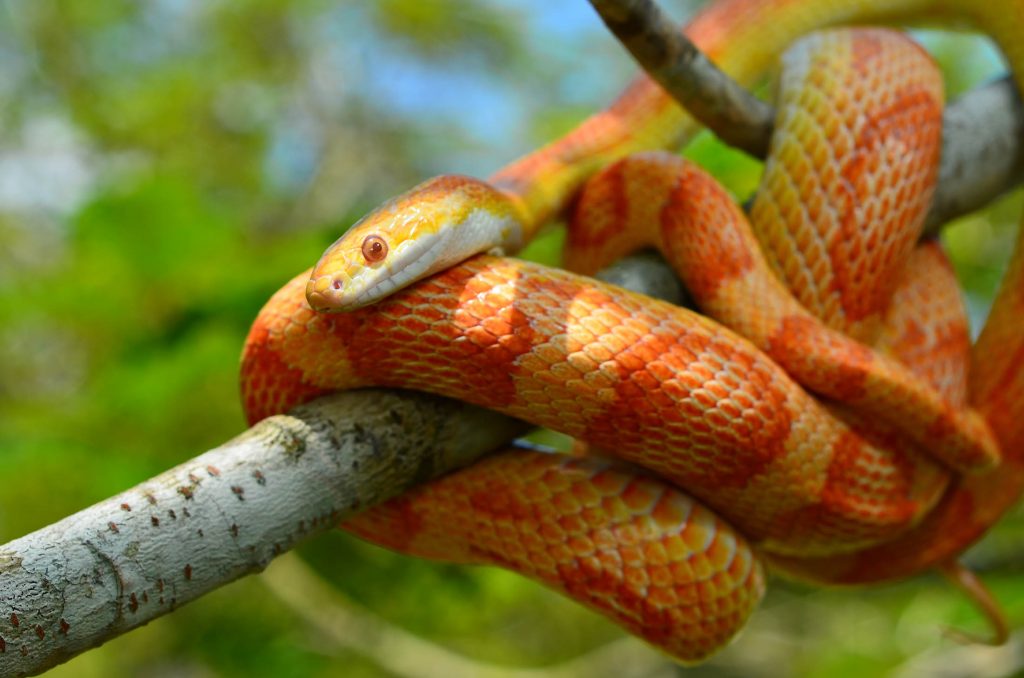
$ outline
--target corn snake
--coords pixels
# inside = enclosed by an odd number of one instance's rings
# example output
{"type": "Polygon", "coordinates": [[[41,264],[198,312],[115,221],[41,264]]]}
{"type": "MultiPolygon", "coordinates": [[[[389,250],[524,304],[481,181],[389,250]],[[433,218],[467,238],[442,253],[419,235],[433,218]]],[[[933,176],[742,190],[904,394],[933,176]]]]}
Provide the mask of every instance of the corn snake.
{"type": "MultiPolygon", "coordinates": [[[[499,455],[364,515],[348,526],[361,535],[428,557],[508,565],[570,593],[682,660],[698,661],[733,636],[756,604],[765,583],[759,556],[780,572],[824,583],[858,583],[904,576],[947,561],[977,537],[1020,494],[1024,460],[1014,456],[1024,439],[1013,405],[1024,395],[1024,337],[1012,320],[1024,311],[1024,274],[1016,256],[986,330],[974,350],[969,402],[978,409],[974,419],[964,416],[964,342],[948,363],[912,357],[920,345],[885,327],[919,325],[912,312],[926,304],[894,304],[911,315],[880,321],[877,306],[836,319],[834,294],[800,298],[831,326],[887,346],[939,389],[913,387],[933,408],[931,416],[902,429],[923,407],[899,408],[899,401],[857,402],[871,366],[833,392],[798,375],[801,359],[816,355],[735,321],[723,320],[746,339],[703,317],[562,272],[505,259],[477,256],[368,308],[345,315],[316,315],[303,300],[302,291],[318,292],[326,306],[339,267],[330,250],[318,266],[335,277],[297,277],[274,296],[255,323],[243,359],[243,392],[252,422],[334,388],[383,385],[419,388],[476,402],[575,435],[684,487],[712,512],[656,478],[634,475],[606,460],[571,460],[518,453],[499,455]],[[996,472],[952,475],[905,443],[908,434],[933,453],[951,432],[965,433],[942,458],[953,466],[983,468],[1004,453],[996,472]],[[845,404],[822,405],[793,381],[845,404]]],[[[635,151],[680,145],[693,128],[670,102],[646,81],[638,82],[613,105],[562,140],[502,170],[487,183],[441,177],[381,209],[386,218],[452,213],[477,226],[468,239],[476,252],[494,246],[485,231],[499,231],[504,248],[514,249],[573,196],[584,179],[635,151]]],[[[695,40],[739,80],[748,81],[787,41],[818,26],[859,18],[872,3],[821,2],[816,12],[806,2],[718,2],[686,28],[695,40]],[[782,27],[766,41],[755,26],[766,17],[782,27]]],[[[717,190],[700,170],[663,156],[633,156],[593,179],[576,208],[581,212],[605,179],[650,165],[673,165],[671,186],[686,177],[700,194],[717,190]]],[[[914,289],[919,277],[898,282],[915,236],[912,228],[885,273],[866,276],[883,289],[862,296],[935,294],[914,289]]],[[[380,223],[371,219],[333,249],[335,256],[351,240],[360,266],[378,256],[380,223]]],[[[1011,50],[1024,8],[1008,2],[999,20],[975,17],[1011,50]]],[[[933,247],[913,255],[946,294],[952,281],[933,247]]],[[[920,159],[909,201],[927,204],[929,164],[920,159]]],[[[927,10],[935,3],[907,2],[872,8],[900,15],[927,10]]],[[[442,239],[419,246],[412,269],[450,244],[442,239]]],[[[808,267],[785,265],[796,255],[774,252],[774,270],[799,276],[808,267]]],[[[727,197],[692,205],[711,205],[742,222],[739,211],[727,197]]],[[[737,308],[735,291],[717,309],[724,317],[737,308]]],[[[889,383],[916,383],[897,365],[889,383]]],[[[864,348],[858,354],[866,365],[887,359],[864,348]]],[[[448,253],[439,258],[438,271],[463,258],[448,253]]],[[[702,288],[696,268],[688,267],[690,288],[702,288]]],[[[953,328],[944,333],[952,344],[967,335],[953,328]]],[[[374,294],[393,292],[399,285],[385,283],[374,294]]],[[[772,209],[755,200],[753,216],[772,209]]],[[[804,371],[812,379],[827,359],[804,371]]],[[[849,295],[839,283],[820,288],[849,295]]],[[[733,256],[715,250],[716,264],[733,256]]],[[[595,201],[607,213],[608,197],[595,201]]]]}

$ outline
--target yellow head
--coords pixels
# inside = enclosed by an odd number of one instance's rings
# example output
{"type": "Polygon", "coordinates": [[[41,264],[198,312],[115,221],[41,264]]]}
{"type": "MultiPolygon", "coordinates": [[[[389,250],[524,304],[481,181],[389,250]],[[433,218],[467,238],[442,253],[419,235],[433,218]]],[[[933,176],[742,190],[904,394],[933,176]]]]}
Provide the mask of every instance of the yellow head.
{"type": "Polygon", "coordinates": [[[518,206],[514,198],[477,179],[448,175],[429,180],[379,207],[363,218],[326,250],[315,267],[306,288],[307,302],[316,310],[347,311],[371,304],[416,281],[452,266],[475,254],[497,248],[512,252],[521,246],[523,228],[518,206]]]}

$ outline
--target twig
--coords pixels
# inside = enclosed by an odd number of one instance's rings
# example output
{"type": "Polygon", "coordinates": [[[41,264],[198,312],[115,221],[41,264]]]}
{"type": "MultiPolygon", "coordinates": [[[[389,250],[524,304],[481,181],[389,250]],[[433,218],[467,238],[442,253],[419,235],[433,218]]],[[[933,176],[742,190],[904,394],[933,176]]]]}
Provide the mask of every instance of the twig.
{"type": "MultiPolygon", "coordinates": [[[[768,153],[775,111],[770,105],[755,97],[713,64],[659,8],[652,0],[589,0],[604,22],[645,71],[690,113],[726,143],[762,160],[768,153]]],[[[982,207],[1024,180],[1024,105],[1010,77],[1003,77],[961,97],[949,105],[944,114],[942,162],[936,196],[926,221],[925,235],[935,235],[948,221],[982,207]]]]}
{"type": "Polygon", "coordinates": [[[605,24],[634,57],[648,75],[660,84],[673,98],[726,143],[759,159],[767,156],[774,118],[774,110],[770,105],[754,96],[724,73],[701,52],[660,9],[653,0],[589,0],[605,24]]]}

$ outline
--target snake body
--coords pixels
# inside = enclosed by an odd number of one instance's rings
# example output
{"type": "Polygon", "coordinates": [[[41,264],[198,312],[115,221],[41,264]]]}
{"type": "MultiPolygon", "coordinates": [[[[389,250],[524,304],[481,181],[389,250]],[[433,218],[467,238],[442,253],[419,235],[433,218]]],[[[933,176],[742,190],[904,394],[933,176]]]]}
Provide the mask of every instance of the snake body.
{"type": "MultiPolygon", "coordinates": [[[[913,299],[956,299],[955,282],[935,246],[913,251],[935,173],[942,88],[926,56],[905,39],[887,31],[864,30],[816,35],[797,46],[780,95],[799,100],[781,114],[765,179],[751,211],[753,231],[731,199],[700,168],[667,156],[633,153],[682,144],[696,126],[652,84],[640,79],[610,107],[559,141],[499,171],[489,183],[457,176],[434,179],[373,212],[326,253],[313,272],[299,275],[272,297],[253,325],[243,356],[241,387],[251,423],[331,390],[372,385],[416,388],[471,401],[580,438],[655,475],[607,461],[513,452],[498,455],[361,515],[346,527],[390,547],[429,557],[509,566],[567,592],[684,661],[697,661],[723,645],[742,625],[764,590],[763,558],[779,571],[823,583],[866,582],[905,576],[944,562],[964,549],[1015,500],[1024,484],[1024,330],[1024,253],[1019,246],[967,372],[967,335],[960,306],[916,303],[913,299]],[[652,241],[676,262],[707,317],[563,271],[491,255],[459,260],[492,247],[514,252],[598,170],[578,202],[570,266],[582,271],[601,266],[605,255],[652,241]],[[864,124],[835,122],[830,111],[843,110],[864,124]],[[356,308],[352,313],[322,314],[309,307],[356,308]],[[855,86],[868,87],[873,96],[851,96],[855,86]],[[837,69],[851,80],[826,81],[837,69]],[[903,83],[884,90],[881,80],[903,83]]],[[[792,39],[826,24],[939,13],[967,16],[996,38],[1014,65],[1023,62],[1024,3],[725,0],[712,4],[685,31],[728,72],[748,84],[792,39]]]]}

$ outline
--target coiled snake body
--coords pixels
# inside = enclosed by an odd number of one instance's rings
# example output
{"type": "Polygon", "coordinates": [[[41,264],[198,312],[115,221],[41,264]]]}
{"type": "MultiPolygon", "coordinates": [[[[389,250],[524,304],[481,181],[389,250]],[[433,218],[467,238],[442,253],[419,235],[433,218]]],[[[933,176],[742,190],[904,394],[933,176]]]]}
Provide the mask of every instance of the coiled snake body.
{"type": "MultiPolygon", "coordinates": [[[[567,592],[683,661],[698,661],[721,646],[740,628],[764,591],[763,560],[785,574],[828,584],[887,580],[949,563],[1016,499],[1024,483],[1024,252],[1019,244],[984,331],[972,350],[951,270],[936,244],[915,247],[936,174],[942,102],[941,79],[927,55],[905,38],[885,29],[855,29],[813,34],[787,51],[771,157],[748,219],[704,171],[672,155],[637,152],[679,146],[696,127],[659,89],[644,78],[568,136],[501,170],[487,183],[455,176],[435,179],[371,213],[327,252],[312,274],[302,273],[273,296],[255,322],[243,354],[242,381],[246,413],[252,423],[330,390],[374,385],[416,388],[466,400],[569,434],[654,474],[600,458],[570,458],[519,451],[498,454],[361,515],[346,527],[379,543],[426,557],[505,565],[567,592]],[[574,274],[502,257],[470,255],[493,248],[516,249],[575,196],[567,266],[589,273],[629,250],[653,243],[674,264],[707,317],[574,274]],[[350,313],[321,314],[310,308],[347,310],[373,303],[350,313]]],[[[905,1],[719,0],[686,27],[687,34],[728,72],[747,84],[792,40],[824,25],[939,13],[973,20],[997,40],[1022,79],[1024,2],[977,3],[905,1]]]]}

